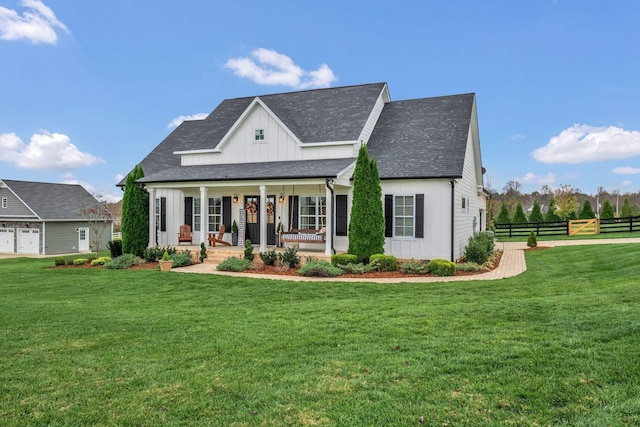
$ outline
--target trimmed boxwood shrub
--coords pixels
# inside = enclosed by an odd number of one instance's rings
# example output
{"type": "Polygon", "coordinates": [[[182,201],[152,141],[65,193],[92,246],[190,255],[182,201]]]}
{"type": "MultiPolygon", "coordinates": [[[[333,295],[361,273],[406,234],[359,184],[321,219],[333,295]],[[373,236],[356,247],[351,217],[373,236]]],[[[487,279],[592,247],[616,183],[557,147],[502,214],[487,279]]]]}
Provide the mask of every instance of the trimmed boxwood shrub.
{"type": "Polygon", "coordinates": [[[88,263],[90,261],[86,258],[77,258],[73,260],[73,264],[76,265],[83,265],[88,263]]]}
{"type": "Polygon", "coordinates": [[[369,263],[367,267],[368,271],[376,271],[380,272],[397,271],[398,269],[397,257],[391,255],[377,254],[373,254],[369,259],[369,263]]]}
{"type": "Polygon", "coordinates": [[[527,246],[531,248],[532,247],[537,247],[537,238],[534,232],[532,230],[527,241],[527,246]]]}
{"type": "Polygon", "coordinates": [[[107,262],[108,262],[112,260],[110,257],[106,257],[100,257],[95,259],[91,261],[91,265],[94,266],[103,265],[107,262]]]}
{"type": "Polygon", "coordinates": [[[246,259],[241,258],[237,257],[230,257],[226,259],[215,268],[220,271],[226,271],[239,272],[251,269],[252,265],[252,262],[246,259]]]}
{"type": "Polygon", "coordinates": [[[331,264],[335,266],[350,264],[356,264],[357,262],[357,256],[353,254],[335,254],[331,256],[331,264]]]}
{"type": "Polygon", "coordinates": [[[254,249],[250,240],[246,239],[244,245],[245,249],[244,250],[244,256],[245,260],[249,261],[253,261],[254,257],[253,250],[254,249]]]}
{"type": "Polygon", "coordinates": [[[400,268],[403,273],[408,274],[425,274],[429,272],[428,263],[412,259],[409,261],[403,262],[400,268]]]}
{"type": "Polygon", "coordinates": [[[185,266],[192,265],[192,260],[191,253],[188,249],[181,252],[177,252],[170,256],[173,261],[172,269],[173,268],[181,267],[185,266]]]}
{"type": "Polygon", "coordinates": [[[331,264],[330,262],[317,260],[313,260],[304,264],[298,271],[299,274],[308,277],[312,276],[319,277],[334,277],[343,274],[343,270],[331,264]]]}
{"type": "Polygon", "coordinates": [[[428,264],[429,272],[437,276],[451,276],[455,275],[456,269],[456,264],[451,261],[443,259],[433,259],[428,264]]]}
{"type": "Polygon", "coordinates": [[[66,264],[66,259],[63,257],[56,257],[54,262],[55,266],[62,266],[66,264]]]}
{"type": "Polygon", "coordinates": [[[272,266],[275,265],[276,261],[278,260],[278,256],[275,250],[270,250],[268,251],[259,253],[259,255],[264,264],[268,266],[272,266]]]}

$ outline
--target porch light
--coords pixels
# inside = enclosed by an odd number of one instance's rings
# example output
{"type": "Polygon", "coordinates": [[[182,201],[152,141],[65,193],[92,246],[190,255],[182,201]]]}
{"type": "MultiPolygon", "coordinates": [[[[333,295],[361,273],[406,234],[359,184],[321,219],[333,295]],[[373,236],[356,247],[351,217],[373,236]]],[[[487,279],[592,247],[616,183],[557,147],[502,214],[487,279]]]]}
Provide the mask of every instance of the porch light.
{"type": "Polygon", "coordinates": [[[29,228],[29,223],[25,223],[24,227],[27,228],[29,228]]]}
{"type": "Polygon", "coordinates": [[[280,193],[279,197],[279,201],[280,203],[284,203],[285,197],[284,199],[284,194],[282,193],[280,193]]]}
{"type": "Polygon", "coordinates": [[[238,196],[237,193],[234,193],[232,201],[234,202],[232,203],[237,203],[239,199],[238,200],[238,196]]]}
{"type": "Polygon", "coordinates": [[[6,223],[2,223],[2,228],[6,228],[6,223]]]}

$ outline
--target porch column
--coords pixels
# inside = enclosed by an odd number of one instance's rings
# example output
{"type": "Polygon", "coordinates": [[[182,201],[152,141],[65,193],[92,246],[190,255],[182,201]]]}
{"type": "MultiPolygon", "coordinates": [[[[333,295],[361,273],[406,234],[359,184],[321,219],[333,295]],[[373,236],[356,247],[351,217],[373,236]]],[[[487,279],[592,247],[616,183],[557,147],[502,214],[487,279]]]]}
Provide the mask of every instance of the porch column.
{"type": "Polygon", "coordinates": [[[200,242],[207,242],[208,232],[208,197],[207,188],[201,185],[200,190],[200,222],[201,220],[200,229],[200,242]]]}
{"type": "Polygon", "coordinates": [[[333,195],[330,189],[325,185],[326,211],[326,218],[325,251],[325,255],[328,256],[332,255],[333,228],[333,195]]]}
{"type": "Polygon", "coordinates": [[[266,230],[267,222],[267,207],[266,190],[266,186],[260,185],[259,189],[260,191],[260,222],[259,226],[260,232],[260,252],[266,252],[267,236],[267,228],[266,230]]]}
{"type": "Polygon", "coordinates": [[[147,190],[149,195],[149,226],[148,230],[149,240],[148,247],[154,247],[158,244],[156,235],[155,212],[155,208],[156,190],[152,188],[147,190]]]}

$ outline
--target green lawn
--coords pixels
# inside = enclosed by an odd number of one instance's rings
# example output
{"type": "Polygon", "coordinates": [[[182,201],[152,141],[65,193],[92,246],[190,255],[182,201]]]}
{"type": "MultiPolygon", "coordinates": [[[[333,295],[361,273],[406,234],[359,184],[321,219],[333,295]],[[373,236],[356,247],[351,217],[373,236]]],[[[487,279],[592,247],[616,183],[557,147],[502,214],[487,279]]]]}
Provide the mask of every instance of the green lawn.
{"type": "Polygon", "coordinates": [[[190,425],[245,426],[264,425],[415,426],[423,416],[425,425],[444,426],[477,425],[542,425],[605,426],[640,425],[640,244],[563,247],[527,252],[528,271],[514,278],[496,281],[407,284],[293,282],[145,271],[48,269],[53,260],[0,260],[0,425],[190,425]]]}

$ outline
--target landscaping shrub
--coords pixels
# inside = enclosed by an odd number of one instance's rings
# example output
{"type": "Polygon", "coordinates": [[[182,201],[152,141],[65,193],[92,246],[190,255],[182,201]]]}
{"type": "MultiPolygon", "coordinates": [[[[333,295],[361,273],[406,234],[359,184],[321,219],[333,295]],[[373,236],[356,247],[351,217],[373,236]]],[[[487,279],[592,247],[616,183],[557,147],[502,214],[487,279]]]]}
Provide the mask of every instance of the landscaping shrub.
{"type": "Polygon", "coordinates": [[[248,261],[253,261],[254,257],[253,251],[253,247],[250,240],[248,239],[247,239],[244,244],[245,249],[244,250],[244,259],[248,261]]]}
{"type": "Polygon", "coordinates": [[[482,271],[488,269],[484,266],[486,265],[481,265],[474,262],[464,262],[466,263],[457,264],[456,268],[461,271],[468,272],[473,272],[482,271]]]}
{"type": "Polygon", "coordinates": [[[104,266],[105,269],[126,269],[136,264],[136,259],[141,259],[132,254],[124,254],[110,261],[105,263],[104,266]]]}
{"type": "Polygon", "coordinates": [[[107,262],[111,261],[113,259],[109,257],[104,256],[106,257],[100,257],[95,259],[91,261],[91,266],[94,266],[103,265],[107,262]]]}
{"type": "Polygon", "coordinates": [[[261,259],[266,266],[274,266],[278,258],[278,256],[275,250],[270,250],[263,253],[260,253],[259,255],[261,259]]]}
{"type": "Polygon", "coordinates": [[[192,264],[191,252],[189,250],[185,250],[181,252],[177,252],[169,257],[173,260],[173,264],[172,268],[182,267],[187,266],[192,264]]]}
{"type": "Polygon", "coordinates": [[[204,242],[201,242],[200,247],[200,252],[199,259],[202,264],[207,257],[208,257],[207,252],[206,246],[204,242]]]}
{"type": "Polygon", "coordinates": [[[397,258],[391,255],[377,254],[373,254],[369,259],[368,270],[371,271],[385,272],[390,271],[397,271],[398,267],[397,258]]]}
{"type": "Polygon", "coordinates": [[[455,275],[456,269],[456,264],[448,260],[442,259],[433,259],[428,264],[429,272],[437,276],[451,276],[455,275]]]}
{"type": "Polygon", "coordinates": [[[527,240],[527,246],[531,248],[532,247],[537,247],[537,239],[535,234],[532,230],[527,240]]]}
{"type": "Polygon", "coordinates": [[[77,258],[73,260],[73,264],[77,266],[78,265],[83,265],[88,263],[90,261],[86,258],[77,258]]]}
{"type": "Polygon", "coordinates": [[[467,262],[474,262],[481,265],[485,263],[495,246],[493,234],[488,232],[480,232],[482,233],[477,233],[470,237],[467,245],[465,249],[465,258],[467,262]]]}
{"type": "Polygon", "coordinates": [[[346,264],[340,264],[336,266],[342,269],[344,273],[357,274],[362,274],[366,272],[367,268],[364,264],[360,263],[350,263],[346,264]]]}
{"type": "Polygon", "coordinates": [[[155,262],[162,259],[165,250],[168,254],[170,256],[176,253],[178,249],[168,246],[164,248],[156,246],[152,248],[147,248],[144,250],[143,257],[147,262],[155,262]]]}
{"type": "Polygon", "coordinates": [[[425,274],[429,272],[428,263],[417,260],[412,259],[412,260],[401,263],[400,269],[403,273],[408,274],[425,274]]]}
{"type": "Polygon", "coordinates": [[[345,265],[350,263],[352,264],[356,264],[357,262],[357,256],[353,254],[335,254],[331,256],[331,264],[336,265],[334,266],[345,265]]]}
{"type": "Polygon", "coordinates": [[[112,260],[123,255],[122,246],[122,241],[120,240],[109,240],[107,244],[107,248],[109,249],[112,260]]]}
{"type": "Polygon", "coordinates": [[[278,255],[279,262],[280,260],[285,267],[292,268],[297,267],[300,263],[300,259],[297,253],[297,249],[294,247],[288,247],[283,253],[278,255]]]}
{"type": "Polygon", "coordinates": [[[311,277],[335,277],[343,274],[343,270],[331,264],[330,262],[318,260],[314,260],[304,264],[298,271],[298,273],[304,276],[311,277]]]}
{"type": "Polygon", "coordinates": [[[66,264],[66,259],[63,257],[56,257],[54,261],[54,265],[57,266],[62,266],[66,264]]]}
{"type": "Polygon", "coordinates": [[[251,261],[237,257],[229,257],[217,266],[217,270],[222,271],[228,271],[239,272],[251,269],[252,265],[251,261]]]}

